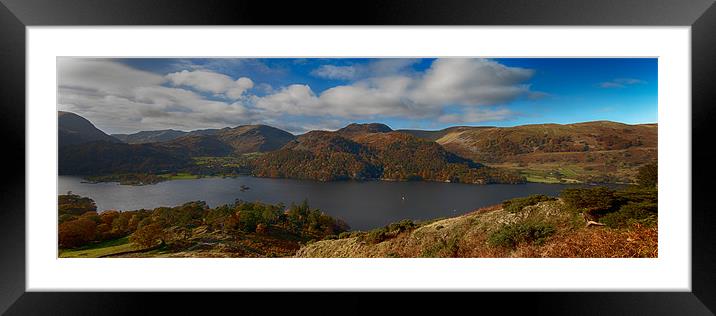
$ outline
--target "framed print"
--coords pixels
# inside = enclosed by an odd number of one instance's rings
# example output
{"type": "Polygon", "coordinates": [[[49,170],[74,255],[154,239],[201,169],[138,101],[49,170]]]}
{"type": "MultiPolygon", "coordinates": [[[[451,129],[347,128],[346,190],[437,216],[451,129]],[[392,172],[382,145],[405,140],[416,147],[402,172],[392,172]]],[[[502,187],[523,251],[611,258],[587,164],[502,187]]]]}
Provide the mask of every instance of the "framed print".
{"type": "MultiPolygon", "coordinates": [[[[710,106],[715,14],[711,0],[682,4],[676,1],[608,3],[550,1],[477,3],[365,4],[348,13],[325,16],[289,3],[290,17],[278,19],[267,6],[253,2],[162,4],[4,1],[2,11],[4,131],[11,148],[8,167],[3,236],[2,309],[9,314],[84,313],[129,313],[143,303],[186,312],[180,304],[168,306],[156,294],[119,292],[175,291],[169,301],[189,302],[187,291],[222,292],[191,296],[196,308],[214,307],[216,299],[236,301],[244,311],[290,311],[307,300],[288,293],[265,293],[262,304],[252,292],[321,291],[322,309],[368,312],[374,302],[392,302],[363,291],[457,292],[475,302],[520,301],[519,311],[598,314],[711,314],[714,307],[713,220],[704,191],[712,171],[704,162],[710,106]]],[[[453,296],[426,296],[420,307],[409,297],[397,310],[449,307],[453,296]]]]}

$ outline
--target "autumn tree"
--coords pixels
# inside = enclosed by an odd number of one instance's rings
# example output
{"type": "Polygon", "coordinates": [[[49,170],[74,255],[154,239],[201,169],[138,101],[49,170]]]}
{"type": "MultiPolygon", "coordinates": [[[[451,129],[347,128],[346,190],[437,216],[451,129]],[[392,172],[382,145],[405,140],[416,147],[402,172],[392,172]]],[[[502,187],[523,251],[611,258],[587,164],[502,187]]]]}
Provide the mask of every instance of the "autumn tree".
{"type": "Polygon", "coordinates": [[[143,247],[151,247],[156,245],[158,240],[159,241],[163,242],[165,237],[163,229],[161,225],[157,223],[153,223],[146,225],[144,225],[137,229],[130,237],[130,241],[139,245],[143,247]]]}
{"type": "Polygon", "coordinates": [[[58,239],[59,247],[64,248],[72,248],[84,245],[94,240],[96,236],[96,230],[97,224],[95,221],[85,218],[79,218],[77,219],[65,222],[59,225],[58,234],[58,239]]]}
{"type": "Polygon", "coordinates": [[[78,195],[68,192],[68,194],[58,196],[58,205],[59,215],[67,214],[74,215],[80,215],[86,212],[91,211],[96,211],[97,208],[95,202],[91,199],[86,197],[82,197],[78,195]]]}
{"type": "Polygon", "coordinates": [[[657,162],[653,162],[643,166],[639,168],[637,176],[637,181],[640,186],[647,187],[656,187],[658,183],[658,167],[657,162]]]}

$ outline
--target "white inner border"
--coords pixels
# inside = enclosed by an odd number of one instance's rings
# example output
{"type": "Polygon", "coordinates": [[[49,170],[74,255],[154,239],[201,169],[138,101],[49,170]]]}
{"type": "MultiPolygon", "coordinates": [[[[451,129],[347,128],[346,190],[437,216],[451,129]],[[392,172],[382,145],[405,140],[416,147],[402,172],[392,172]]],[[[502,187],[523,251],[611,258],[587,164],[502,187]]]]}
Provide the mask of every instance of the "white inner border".
{"type": "Polygon", "coordinates": [[[691,226],[690,27],[27,27],[27,215],[26,246],[28,291],[56,290],[140,290],[348,290],[473,290],[506,291],[512,290],[691,291],[691,226]],[[202,259],[57,259],[56,226],[56,123],[56,60],[57,56],[198,57],[214,56],[237,57],[436,57],[455,56],[490,57],[659,57],[659,168],[660,178],[659,257],[655,259],[287,259],[202,259]]]}

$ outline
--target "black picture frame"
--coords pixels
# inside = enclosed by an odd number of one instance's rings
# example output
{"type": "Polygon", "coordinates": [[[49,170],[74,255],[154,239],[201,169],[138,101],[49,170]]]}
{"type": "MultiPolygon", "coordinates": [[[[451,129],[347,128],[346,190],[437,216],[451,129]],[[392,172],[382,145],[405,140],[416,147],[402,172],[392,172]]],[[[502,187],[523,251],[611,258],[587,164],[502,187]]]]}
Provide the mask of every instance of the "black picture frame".
{"type": "Polygon", "coordinates": [[[543,314],[666,315],[712,315],[716,308],[716,214],[710,209],[709,183],[714,177],[714,168],[710,166],[710,123],[715,114],[714,81],[716,74],[716,8],[712,1],[654,0],[603,1],[585,0],[501,0],[485,1],[427,0],[409,2],[365,1],[340,7],[336,1],[286,2],[235,1],[109,0],[102,1],[82,0],[0,0],[0,96],[2,111],[0,128],[5,150],[4,186],[0,194],[2,201],[0,236],[0,310],[10,315],[59,315],[149,313],[148,306],[161,307],[164,314],[174,311],[188,313],[194,309],[204,312],[229,308],[235,311],[287,312],[312,311],[316,313],[339,313],[405,311],[413,309],[423,311],[480,311],[484,306],[495,305],[509,312],[526,312],[543,314]],[[322,293],[305,298],[289,293],[272,293],[258,297],[259,293],[173,293],[168,296],[155,293],[105,293],[25,292],[25,257],[25,86],[26,26],[97,25],[307,25],[600,25],[691,26],[692,100],[692,171],[692,192],[692,252],[692,292],[617,292],[467,293],[457,296],[452,293],[415,293],[409,296],[379,296],[373,293],[322,293]]]}

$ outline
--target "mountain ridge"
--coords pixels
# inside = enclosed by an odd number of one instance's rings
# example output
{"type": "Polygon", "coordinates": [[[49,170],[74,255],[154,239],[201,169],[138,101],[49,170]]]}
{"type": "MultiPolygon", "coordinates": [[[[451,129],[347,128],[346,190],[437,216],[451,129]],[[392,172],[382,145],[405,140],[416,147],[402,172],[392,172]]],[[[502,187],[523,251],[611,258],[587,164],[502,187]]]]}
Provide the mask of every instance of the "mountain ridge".
{"type": "Polygon", "coordinates": [[[636,167],[656,159],[657,134],[658,124],[627,124],[609,121],[597,121],[568,124],[533,124],[510,127],[478,126],[456,126],[438,130],[394,130],[383,123],[353,123],[334,131],[315,130],[296,136],[286,131],[267,125],[243,125],[218,129],[206,129],[187,132],[172,130],[146,131],[133,134],[135,139],[127,142],[137,142],[141,135],[151,142],[130,143],[126,146],[117,145],[121,140],[105,134],[79,115],[72,114],[90,136],[83,136],[85,141],[72,143],[78,153],[69,153],[63,150],[63,172],[80,170],[85,174],[92,174],[92,169],[80,166],[85,161],[94,161],[97,172],[143,172],[158,170],[180,170],[190,165],[193,158],[214,157],[236,157],[224,162],[218,160],[210,163],[224,172],[239,165],[244,172],[250,168],[256,176],[296,178],[326,181],[351,179],[420,180],[478,183],[506,182],[511,183],[520,182],[515,174],[534,179],[535,168],[548,181],[561,181],[566,176],[568,181],[632,181],[636,167]],[[93,139],[115,144],[92,144],[93,139]],[[552,175],[556,169],[568,175],[552,175]],[[133,152],[144,158],[130,159],[133,152]],[[100,157],[81,157],[91,153],[100,157]],[[161,142],[163,135],[171,140],[161,142]],[[102,157],[111,154],[117,157],[102,157]]]}
{"type": "Polygon", "coordinates": [[[72,145],[98,141],[117,142],[117,143],[121,141],[105,133],[99,129],[87,119],[81,116],[71,112],[62,111],[58,111],[57,115],[58,121],[58,144],[60,147],[68,145],[72,145]]]}

